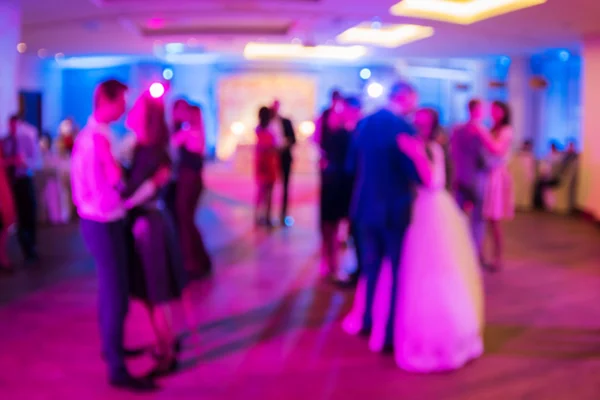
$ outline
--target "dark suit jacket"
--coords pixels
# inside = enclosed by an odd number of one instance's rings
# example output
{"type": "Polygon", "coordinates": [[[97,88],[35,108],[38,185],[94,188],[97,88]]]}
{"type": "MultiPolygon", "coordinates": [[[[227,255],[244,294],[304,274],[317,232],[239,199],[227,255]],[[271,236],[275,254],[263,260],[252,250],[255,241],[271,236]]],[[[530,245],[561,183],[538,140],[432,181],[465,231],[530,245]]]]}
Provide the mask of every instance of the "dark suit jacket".
{"type": "Polygon", "coordinates": [[[283,133],[285,137],[289,140],[291,145],[287,148],[282,151],[281,155],[282,163],[287,163],[291,164],[293,159],[292,154],[292,150],[291,150],[296,143],[296,136],[294,130],[293,125],[290,119],[281,117],[282,127],[283,133]]]}
{"type": "Polygon", "coordinates": [[[407,121],[388,110],[383,109],[364,119],[360,124],[347,160],[347,169],[349,173],[355,173],[356,178],[351,209],[351,217],[354,222],[364,227],[388,229],[401,228],[405,225],[413,203],[415,192],[415,184],[421,182],[412,160],[399,150],[396,140],[398,134],[403,133],[414,135],[416,131],[407,121]]]}

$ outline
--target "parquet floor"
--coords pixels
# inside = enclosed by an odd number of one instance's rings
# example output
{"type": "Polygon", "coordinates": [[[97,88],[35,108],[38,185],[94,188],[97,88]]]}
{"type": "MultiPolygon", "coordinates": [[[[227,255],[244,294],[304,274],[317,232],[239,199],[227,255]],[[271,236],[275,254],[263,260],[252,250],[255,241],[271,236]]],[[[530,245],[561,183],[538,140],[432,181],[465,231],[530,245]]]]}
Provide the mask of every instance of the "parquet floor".
{"type": "MultiPolygon", "coordinates": [[[[588,222],[542,214],[523,214],[507,226],[507,270],[486,277],[487,308],[486,356],[455,373],[425,376],[408,374],[397,369],[390,358],[369,353],[364,340],[347,336],[340,330],[340,320],[350,306],[353,293],[340,291],[319,280],[317,268],[318,236],[315,227],[315,180],[297,176],[294,188],[296,226],[269,234],[254,231],[251,222],[251,187],[247,180],[219,171],[207,175],[209,192],[197,217],[216,259],[216,274],[211,280],[193,285],[194,299],[201,322],[199,345],[188,344],[184,353],[184,371],[161,382],[163,390],[148,399],[226,399],[271,400],[316,399],[399,400],[600,400],[600,231],[588,222]]],[[[43,228],[40,241],[44,264],[37,268],[20,268],[18,275],[0,278],[0,400],[128,399],[138,397],[108,389],[100,356],[96,321],[94,268],[75,226],[43,228]]],[[[126,326],[128,347],[145,346],[153,342],[147,318],[139,306],[134,303],[126,326]]],[[[143,373],[152,364],[148,357],[131,362],[132,370],[143,373]]],[[[176,306],[174,318],[181,328],[182,313],[176,306]]]]}

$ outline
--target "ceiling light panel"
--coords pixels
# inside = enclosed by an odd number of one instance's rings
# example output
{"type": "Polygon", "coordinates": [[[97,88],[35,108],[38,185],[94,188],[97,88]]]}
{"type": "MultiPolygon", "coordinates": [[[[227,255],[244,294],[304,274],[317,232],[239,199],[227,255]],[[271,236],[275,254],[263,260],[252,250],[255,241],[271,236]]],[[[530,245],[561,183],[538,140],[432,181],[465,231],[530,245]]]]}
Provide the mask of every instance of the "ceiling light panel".
{"type": "Polygon", "coordinates": [[[389,48],[395,48],[415,41],[424,39],[433,36],[434,30],[432,27],[408,24],[396,25],[384,25],[374,28],[372,23],[362,23],[345,31],[337,36],[337,42],[345,44],[356,44],[371,45],[389,48]]]}
{"type": "Polygon", "coordinates": [[[400,16],[411,17],[443,21],[458,24],[467,25],[487,19],[512,12],[546,3],[548,0],[404,0],[390,8],[391,15],[400,16]]]}

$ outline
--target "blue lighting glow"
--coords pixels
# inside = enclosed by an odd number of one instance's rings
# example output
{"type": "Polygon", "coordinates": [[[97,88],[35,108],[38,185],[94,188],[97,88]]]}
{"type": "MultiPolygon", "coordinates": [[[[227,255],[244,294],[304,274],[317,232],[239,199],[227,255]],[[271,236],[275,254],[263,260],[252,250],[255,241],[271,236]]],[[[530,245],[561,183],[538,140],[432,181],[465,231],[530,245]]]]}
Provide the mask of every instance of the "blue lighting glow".
{"type": "Polygon", "coordinates": [[[569,52],[564,50],[559,52],[559,57],[561,61],[565,61],[565,62],[569,60],[570,56],[569,52]]]}
{"type": "Polygon", "coordinates": [[[370,78],[372,74],[369,68],[363,68],[360,72],[360,77],[364,80],[366,80],[370,78]]]}
{"type": "Polygon", "coordinates": [[[172,69],[170,68],[165,68],[163,71],[163,78],[166,80],[170,80],[172,79],[174,74],[172,69]]]}
{"type": "Polygon", "coordinates": [[[169,43],[165,45],[165,49],[167,53],[175,54],[178,53],[182,53],[185,49],[185,45],[182,43],[169,43]]]}
{"type": "Polygon", "coordinates": [[[286,218],[285,216],[283,223],[285,227],[292,227],[294,225],[295,221],[292,217],[288,216],[286,218]]]}

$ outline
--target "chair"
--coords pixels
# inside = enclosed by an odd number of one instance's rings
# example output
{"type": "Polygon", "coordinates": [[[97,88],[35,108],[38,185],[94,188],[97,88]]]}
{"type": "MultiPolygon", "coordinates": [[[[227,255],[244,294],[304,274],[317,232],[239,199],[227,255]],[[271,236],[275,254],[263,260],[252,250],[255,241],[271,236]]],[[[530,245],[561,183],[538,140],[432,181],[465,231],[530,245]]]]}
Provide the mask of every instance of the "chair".
{"type": "Polygon", "coordinates": [[[536,161],[533,154],[525,153],[519,153],[510,160],[509,169],[514,183],[515,205],[518,210],[527,211],[532,209],[533,203],[533,197],[536,169],[536,161]]]}
{"type": "Polygon", "coordinates": [[[566,215],[572,213],[574,209],[574,204],[578,163],[573,161],[565,170],[560,178],[559,185],[551,188],[546,188],[543,194],[545,204],[548,210],[556,213],[566,215]]]}

